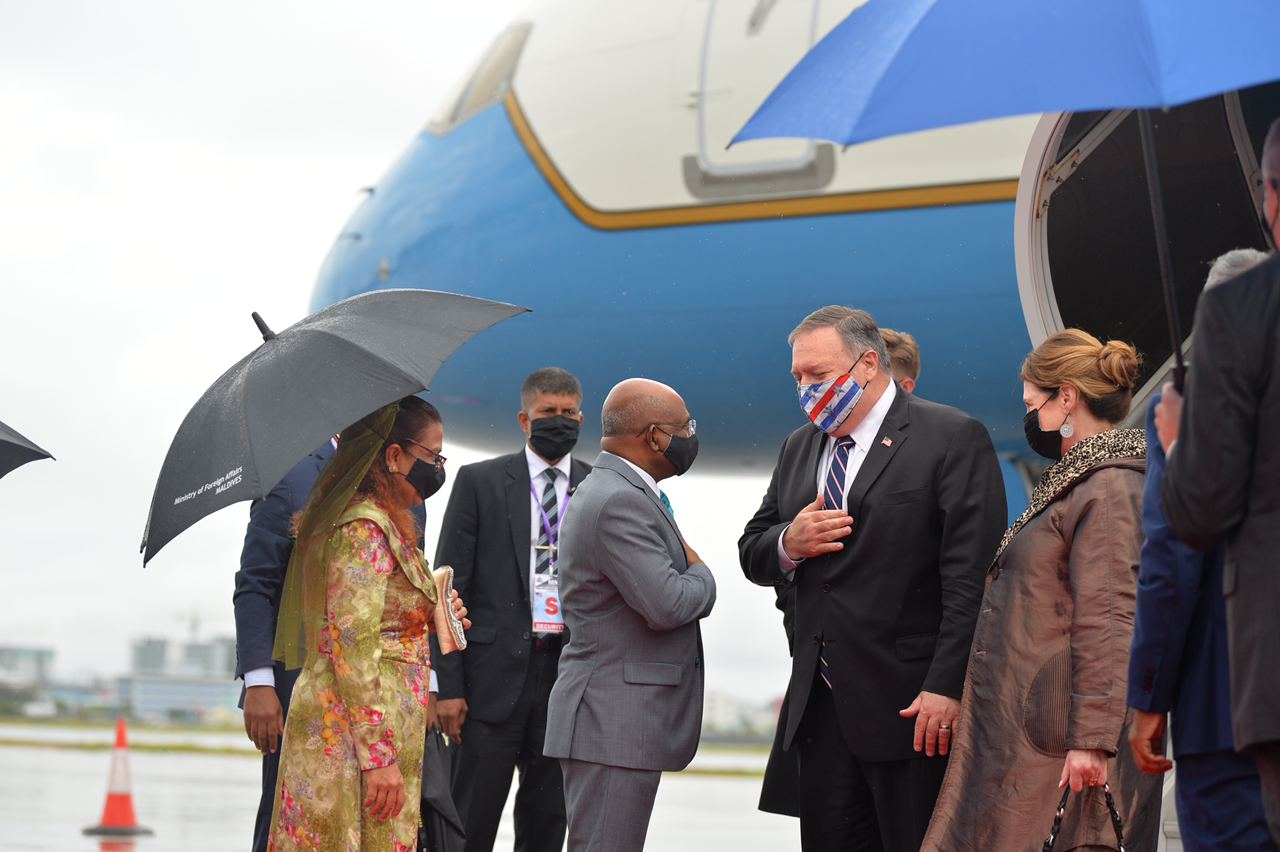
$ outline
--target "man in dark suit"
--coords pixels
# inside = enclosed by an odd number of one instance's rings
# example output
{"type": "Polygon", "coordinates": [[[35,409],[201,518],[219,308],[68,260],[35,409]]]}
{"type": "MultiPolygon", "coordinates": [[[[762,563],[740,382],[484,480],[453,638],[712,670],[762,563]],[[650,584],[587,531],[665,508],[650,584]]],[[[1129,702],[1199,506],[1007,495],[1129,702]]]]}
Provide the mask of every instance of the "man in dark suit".
{"type": "Polygon", "coordinates": [[[276,625],[287,565],[293,549],[292,522],[294,515],[302,510],[315,483],[336,449],[331,440],[296,465],[265,498],[253,500],[233,596],[237,645],[237,676],[244,679],[245,689],[242,701],[246,733],[263,755],[262,794],[255,822],[253,852],[266,852],[279,760],[278,748],[291,693],[300,670],[286,670],[283,662],[272,660],[276,625]]]}
{"type": "MultiPolygon", "coordinates": [[[[1271,834],[1280,844],[1280,684],[1275,661],[1280,642],[1280,474],[1280,447],[1270,434],[1280,416],[1280,257],[1274,257],[1246,273],[1203,294],[1197,307],[1191,368],[1184,409],[1181,396],[1167,383],[1155,422],[1168,458],[1162,492],[1168,522],[1179,538],[1197,549],[1208,550],[1225,541],[1227,548],[1223,584],[1227,616],[1234,743],[1237,749],[1251,751],[1256,760],[1271,834]]],[[[1266,138],[1262,160],[1264,186],[1263,223],[1273,243],[1280,240],[1280,120],[1275,121],[1266,138]]]]}
{"type": "MultiPolygon", "coordinates": [[[[789,712],[788,700],[784,697],[773,742],[764,773],[758,807],[761,811],[795,817],[799,816],[799,767],[796,752],[783,747],[789,712]]],[[[880,330],[889,358],[891,377],[901,391],[914,393],[921,368],[919,347],[913,336],[881,326],[880,330]]],[[[783,613],[783,626],[790,655],[794,647],[795,585],[789,581],[775,585],[776,607],[783,613]]]]}
{"type": "Polygon", "coordinates": [[[833,305],[811,314],[791,333],[792,371],[810,422],[787,437],[764,500],[738,544],[744,574],[757,584],[795,583],[795,639],[784,747],[799,749],[801,836],[805,850],[917,850],[924,835],[942,778],[987,568],[992,560],[1006,517],[1002,477],[986,428],[961,412],[905,394],[890,381],[885,344],[873,319],[863,311],[833,305]]]}
{"type": "Polygon", "coordinates": [[[1147,469],[1142,506],[1144,535],[1128,684],[1128,704],[1137,711],[1129,735],[1138,768],[1153,774],[1165,773],[1174,765],[1164,754],[1167,715],[1172,711],[1172,741],[1177,760],[1177,813],[1183,847],[1188,852],[1215,852],[1228,849],[1266,849],[1271,844],[1262,807],[1258,775],[1252,759],[1235,753],[1231,729],[1225,602],[1221,593],[1225,551],[1220,545],[1205,555],[1176,540],[1163,514],[1160,496],[1166,458],[1156,435],[1154,414],[1157,397],[1147,415],[1147,469]]]}
{"type": "MultiPolygon", "coordinates": [[[[1163,511],[1161,494],[1166,458],[1156,431],[1155,412],[1161,398],[1158,394],[1149,408],[1147,422],[1147,470],[1142,505],[1144,534],[1128,683],[1128,705],[1136,710],[1129,737],[1136,763],[1145,773],[1162,774],[1174,765],[1164,754],[1166,726],[1170,726],[1177,763],[1177,813],[1184,848],[1189,852],[1270,847],[1255,761],[1235,752],[1230,719],[1230,689],[1225,604],[1222,594],[1225,548],[1221,545],[1201,554],[1175,538],[1163,511]]],[[[1214,262],[1205,285],[1206,290],[1238,275],[1267,259],[1260,251],[1238,248],[1214,262]]]]}
{"type": "Polygon", "coordinates": [[[527,440],[522,450],[459,469],[443,521],[436,564],[454,567],[456,587],[466,601],[474,627],[468,632],[469,646],[465,653],[432,657],[440,682],[439,720],[446,734],[461,740],[453,792],[465,824],[468,851],[492,850],[515,769],[521,775],[515,805],[515,848],[521,852],[561,850],[565,840],[566,816],[562,775],[558,761],[543,756],[548,702],[565,636],[559,602],[556,560],[560,519],[590,466],[570,457],[582,418],[582,389],[577,379],[560,368],[543,368],[524,380],[519,422],[527,440]]]}
{"type": "MultiPolygon", "coordinates": [[[[246,733],[263,755],[262,792],[255,822],[253,852],[266,852],[279,762],[278,748],[292,691],[300,670],[286,669],[283,662],[273,659],[276,624],[288,563],[293,550],[293,516],[302,511],[312,490],[336,448],[335,440],[330,440],[296,465],[263,499],[253,500],[233,596],[237,646],[237,677],[244,679],[245,687],[241,700],[246,733]]],[[[425,519],[425,506],[416,506],[413,513],[421,527],[425,519]]],[[[436,692],[434,672],[429,690],[436,692]]]]}

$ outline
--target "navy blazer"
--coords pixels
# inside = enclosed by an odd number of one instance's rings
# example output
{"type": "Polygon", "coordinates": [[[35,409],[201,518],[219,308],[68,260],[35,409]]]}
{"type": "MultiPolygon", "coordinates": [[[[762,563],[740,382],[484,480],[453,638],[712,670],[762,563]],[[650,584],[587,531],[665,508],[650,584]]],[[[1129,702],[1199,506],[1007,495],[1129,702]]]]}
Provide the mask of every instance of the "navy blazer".
{"type": "Polygon", "coordinates": [[[1135,709],[1156,713],[1172,712],[1171,730],[1175,756],[1233,750],[1225,602],[1223,596],[1224,553],[1221,544],[1206,555],[1177,540],[1165,516],[1160,490],[1166,462],[1154,425],[1154,410],[1160,399],[1158,394],[1151,402],[1146,424],[1148,455],[1143,504],[1144,543],[1142,547],[1128,685],[1128,704],[1135,709]]]}
{"type": "Polygon", "coordinates": [[[295,676],[286,678],[283,664],[272,660],[277,617],[288,563],[293,549],[292,522],[294,515],[302,510],[319,476],[335,451],[331,442],[327,442],[292,468],[265,498],[255,499],[250,506],[250,518],[242,551],[240,569],[236,574],[233,598],[236,626],[237,658],[236,678],[242,678],[245,672],[274,665],[277,690],[286,702],[295,676]]]}

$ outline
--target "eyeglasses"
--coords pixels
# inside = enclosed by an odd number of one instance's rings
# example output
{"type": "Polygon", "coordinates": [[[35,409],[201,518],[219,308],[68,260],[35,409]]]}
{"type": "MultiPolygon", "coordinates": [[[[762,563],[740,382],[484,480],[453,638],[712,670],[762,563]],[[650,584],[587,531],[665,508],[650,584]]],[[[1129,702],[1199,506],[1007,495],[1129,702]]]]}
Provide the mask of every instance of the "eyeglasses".
{"type": "MultiPolygon", "coordinates": [[[[422,449],[431,454],[434,458],[433,464],[438,469],[442,469],[447,461],[446,457],[434,451],[422,444],[412,439],[405,438],[403,442],[412,444],[422,449]]],[[[430,461],[427,458],[422,461],[430,461]]]]}
{"type": "Polygon", "coordinates": [[[690,437],[696,434],[697,424],[697,420],[691,418],[684,424],[669,424],[652,423],[648,425],[637,434],[637,437],[644,435],[649,428],[657,428],[665,434],[669,436],[674,436],[673,432],[667,432],[662,426],[670,426],[675,427],[675,433],[685,433],[684,437],[690,437]]]}

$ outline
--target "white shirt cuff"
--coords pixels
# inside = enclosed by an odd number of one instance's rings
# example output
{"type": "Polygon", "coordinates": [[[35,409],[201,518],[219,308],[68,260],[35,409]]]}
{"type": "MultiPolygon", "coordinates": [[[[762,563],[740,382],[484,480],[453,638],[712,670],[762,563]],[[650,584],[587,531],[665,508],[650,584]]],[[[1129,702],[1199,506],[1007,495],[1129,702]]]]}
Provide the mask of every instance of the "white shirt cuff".
{"type": "Polygon", "coordinates": [[[246,688],[258,686],[275,686],[274,671],[271,666],[257,668],[244,673],[244,683],[246,688]]]}
{"type": "Polygon", "coordinates": [[[429,675],[429,692],[438,694],[439,690],[438,679],[436,671],[432,668],[429,675]]]}
{"type": "Polygon", "coordinates": [[[785,579],[791,582],[794,578],[794,573],[799,564],[805,560],[802,559],[798,560],[794,560],[788,556],[783,546],[783,539],[790,524],[783,531],[778,540],[777,549],[779,560],[779,567],[785,579]]]}

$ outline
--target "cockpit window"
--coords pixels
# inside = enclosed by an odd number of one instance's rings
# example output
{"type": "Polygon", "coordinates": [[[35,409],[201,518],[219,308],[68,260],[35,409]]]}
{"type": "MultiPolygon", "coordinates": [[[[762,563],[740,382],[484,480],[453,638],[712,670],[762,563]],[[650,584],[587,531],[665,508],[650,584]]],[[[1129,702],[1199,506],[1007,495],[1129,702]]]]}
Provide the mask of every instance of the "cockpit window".
{"type": "Polygon", "coordinates": [[[444,135],[488,107],[502,100],[509,91],[519,58],[532,27],[527,21],[513,25],[499,35],[465,81],[448,97],[428,123],[427,130],[437,135],[444,135]]]}

